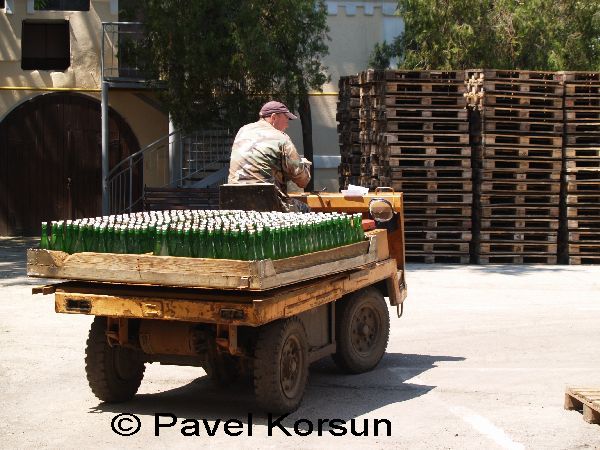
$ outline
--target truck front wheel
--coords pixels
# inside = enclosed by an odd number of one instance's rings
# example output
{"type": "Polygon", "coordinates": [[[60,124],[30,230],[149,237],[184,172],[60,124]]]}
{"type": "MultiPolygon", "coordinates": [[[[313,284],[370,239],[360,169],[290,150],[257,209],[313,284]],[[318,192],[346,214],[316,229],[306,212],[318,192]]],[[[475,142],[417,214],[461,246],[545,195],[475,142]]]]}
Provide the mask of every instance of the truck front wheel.
{"type": "Polygon", "coordinates": [[[371,370],[378,364],[386,350],[389,336],[389,313],[382,293],[374,287],[369,287],[358,291],[336,303],[336,331],[337,351],[332,356],[337,366],[347,373],[361,373],[371,370]]]}
{"type": "Polygon", "coordinates": [[[96,398],[106,402],[122,402],[131,399],[136,393],[144,376],[145,366],[137,351],[118,346],[110,346],[106,336],[106,327],[107,321],[105,317],[95,317],[90,329],[86,348],[85,367],[89,385],[96,398]]]}
{"type": "Polygon", "coordinates": [[[308,377],[308,348],[306,332],[302,323],[298,318],[293,317],[286,320],[277,321],[263,327],[260,331],[255,350],[254,369],[254,387],[257,404],[267,412],[280,414],[294,411],[301,403],[308,377]]]}

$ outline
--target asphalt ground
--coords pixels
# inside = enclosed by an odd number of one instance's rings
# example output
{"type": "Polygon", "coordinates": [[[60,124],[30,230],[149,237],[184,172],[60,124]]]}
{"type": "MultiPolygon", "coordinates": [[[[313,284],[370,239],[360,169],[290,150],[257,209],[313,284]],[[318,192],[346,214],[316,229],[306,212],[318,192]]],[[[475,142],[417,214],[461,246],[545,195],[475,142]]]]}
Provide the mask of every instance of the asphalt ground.
{"type": "Polygon", "coordinates": [[[402,318],[396,318],[396,308],[390,308],[392,329],[387,353],[374,372],[353,376],[341,374],[329,358],[312,365],[305,399],[299,410],[278,422],[255,410],[251,387],[242,384],[216,391],[200,368],[150,365],[136,399],[122,404],[103,404],[89,391],[84,370],[85,341],[92,318],[84,315],[63,315],[54,313],[53,296],[31,295],[31,287],[45,282],[25,277],[25,248],[36,245],[34,240],[0,238],[0,428],[0,448],[243,448],[378,448],[445,449],[483,448],[582,449],[600,448],[600,425],[586,423],[581,413],[563,409],[566,386],[600,387],[600,266],[484,266],[408,265],[407,274],[409,293],[402,318]],[[141,430],[129,437],[114,433],[113,427],[126,435],[139,423],[141,430]],[[192,430],[200,436],[183,436],[192,430]]]}

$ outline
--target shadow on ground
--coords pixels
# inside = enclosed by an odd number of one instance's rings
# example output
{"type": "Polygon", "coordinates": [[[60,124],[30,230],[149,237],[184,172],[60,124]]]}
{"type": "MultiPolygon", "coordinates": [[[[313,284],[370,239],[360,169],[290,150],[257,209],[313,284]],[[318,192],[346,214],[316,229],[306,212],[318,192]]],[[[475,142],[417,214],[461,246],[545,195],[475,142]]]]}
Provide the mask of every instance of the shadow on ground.
{"type": "MultiPolygon", "coordinates": [[[[441,361],[464,361],[464,357],[406,354],[386,354],[376,369],[367,373],[356,375],[346,375],[341,373],[329,358],[319,361],[311,366],[309,381],[302,405],[298,410],[282,421],[284,426],[292,426],[295,421],[301,418],[311,420],[314,424],[320,418],[349,420],[394,403],[409,401],[427,393],[436,387],[410,383],[409,380],[434,367],[441,361]]],[[[142,416],[152,416],[160,411],[174,414],[180,421],[186,418],[216,420],[237,419],[246,425],[248,422],[248,414],[252,413],[252,424],[263,425],[267,424],[266,414],[256,409],[251,383],[238,383],[226,388],[215,388],[209,377],[201,377],[184,386],[159,393],[137,395],[132,401],[116,404],[101,403],[89,412],[133,413],[142,416]]]]}

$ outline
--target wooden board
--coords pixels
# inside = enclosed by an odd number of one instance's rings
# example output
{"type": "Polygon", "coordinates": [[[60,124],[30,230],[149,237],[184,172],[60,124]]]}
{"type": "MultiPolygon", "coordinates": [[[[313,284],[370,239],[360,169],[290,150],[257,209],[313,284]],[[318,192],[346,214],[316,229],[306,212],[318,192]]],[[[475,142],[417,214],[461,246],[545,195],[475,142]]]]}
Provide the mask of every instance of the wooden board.
{"type": "Polygon", "coordinates": [[[34,277],[140,284],[226,289],[264,290],[353,269],[359,266],[388,258],[389,254],[385,229],[369,232],[366,241],[337,248],[279,260],[246,261],[142,255],[87,253],[68,254],[63,252],[34,249],[27,250],[27,274],[34,277]]]}
{"type": "Polygon", "coordinates": [[[564,408],[567,410],[582,410],[584,420],[589,423],[598,424],[600,423],[600,388],[594,388],[568,387],[566,390],[564,408]]]}

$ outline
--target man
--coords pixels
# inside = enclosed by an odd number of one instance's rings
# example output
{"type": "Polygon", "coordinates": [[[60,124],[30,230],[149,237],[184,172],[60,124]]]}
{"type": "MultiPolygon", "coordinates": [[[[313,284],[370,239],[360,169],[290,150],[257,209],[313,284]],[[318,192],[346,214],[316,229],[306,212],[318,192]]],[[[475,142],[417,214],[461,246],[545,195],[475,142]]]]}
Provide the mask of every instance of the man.
{"type": "Polygon", "coordinates": [[[238,132],[233,143],[228,181],[229,184],[271,183],[275,185],[282,201],[282,208],[287,211],[307,211],[306,205],[287,196],[286,181],[291,181],[303,189],[310,180],[310,168],[311,162],[299,156],[289,136],[284,132],[287,128],[290,120],[298,119],[282,102],[270,101],[263,105],[259,113],[259,121],[243,126],[238,132]]]}

